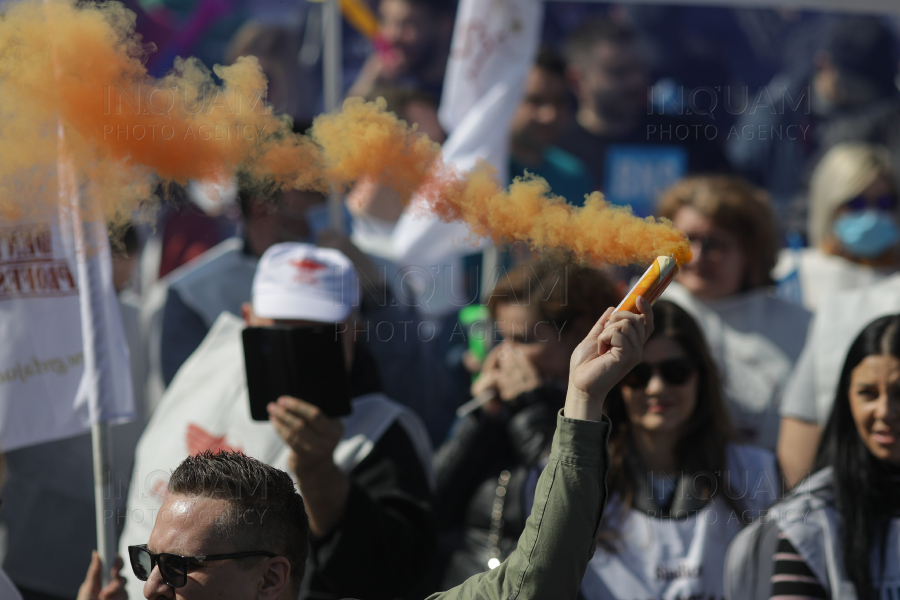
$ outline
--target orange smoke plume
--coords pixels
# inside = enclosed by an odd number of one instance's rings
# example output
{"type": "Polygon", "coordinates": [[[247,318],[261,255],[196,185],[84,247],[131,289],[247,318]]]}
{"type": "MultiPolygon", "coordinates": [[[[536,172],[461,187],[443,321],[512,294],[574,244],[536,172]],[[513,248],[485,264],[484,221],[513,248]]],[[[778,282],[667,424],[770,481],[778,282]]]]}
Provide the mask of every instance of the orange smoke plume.
{"type": "Polygon", "coordinates": [[[122,217],[149,195],[155,181],[186,183],[190,179],[225,179],[241,166],[259,179],[267,175],[256,159],[266,155],[276,170],[284,171],[282,154],[290,150],[295,180],[298,163],[306,173],[314,173],[316,150],[307,138],[290,137],[290,122],[267,111],[265,104],[266,81],[255,58],[243,58],[231,66],[213,68],[223,85],[216,85],[211,72],[196,59],[178,60],[169,76],[157,80],[148,75],[142,61],[148,51],[134,34],[135,14],[116,2],[75,4],[66,0],[28,0],[12,4],[0,22],[0,220],[39,219],[57,202],[55,186],[46,184],[57,163],[57,132],[60,125],[64,133],[67,156],[85,190],[84,196],[109,218],[122,217]]]}
{"type": "Polygon", "coordinates": [[[446,221],[464,220],[476,235],[488,237],[498,243],[524,241],[536,248],[569,249],[584,260],[614,264],[648,264],[661,255],[672,255],[679,264],[686,264],[692,257],[686,236],[665,219],[638,218],[626,207],[609,205],[597,192],[588,197],[583,208],[574,207],[552,193],[546,181],[536,176],[517,178],[506,190],[502,187],[492,166],[483,162],[470,172],[462,173],[442,162],[439,147],[392,115],[384,112],[382,105],[351,98],[346,101],[340,113],[320,116],[314,123],[311,135],[322,150],[322,164],[331,180],[349,183],[364,177],[394,188],[405,202],[415,192],[426,207],[446,221]]]}
{"type": "Polygon", "coordinates": [[[85,191],[83,201],[113,221],[129,216],[159,182],[185,183],[190,179],[224,179],[239,172],[254,183],[326,191],[331,185],[345,189],[363,177],[394,188],[405,202],[415,195],[425,207],[445,220],[464,220],[476,235],[490,237],[497,242],[525,241],[539,248],[571,249],[583,259],[614,264],[649,263],[659,255],[673,255],[680,264],[691,259],[687,239],[667,222],[637,218],[626,208],[610,206],[594,193],[582,208],[574,208],[552,195],[546,182],[536,176],[517,180],[506,191],[486,163],[465,174],[442,162],[439,146],[384,109],[384,104],[348,99],[340,113],[323,115],[315,121],[309,137],[293,134],[288,119],[274,115],[265,104],[266,80],[255,58],[243,58],[233,65],[212,68],[222,85],[217,85],[210,71],[195,59],[178,60],[169,76],[157,80],[148,75],[142,61],[148,51],[134,34],[134,14],[115,2],[74,4],[68,0],[25,0],[12,4],[0,23],[0,221],[39,220],[56,208],[57,131],[64,130],[68,159],[85,191]]]}

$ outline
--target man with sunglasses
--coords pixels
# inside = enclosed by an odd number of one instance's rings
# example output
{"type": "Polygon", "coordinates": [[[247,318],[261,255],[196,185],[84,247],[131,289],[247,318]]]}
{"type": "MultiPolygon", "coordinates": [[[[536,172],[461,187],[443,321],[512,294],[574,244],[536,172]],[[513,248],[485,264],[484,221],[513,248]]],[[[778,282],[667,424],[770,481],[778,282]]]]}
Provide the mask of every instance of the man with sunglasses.
{"type": "Polygon", "coordinates": [[[208,451],[186,458],[173,473],[169,482],[170,495],[159,511],[157,522],[147,544],[128,546],[130,564],[136,577],[144,582],[144,595],[149,599],[193,596],[197,598],[295,598],[299,596],[309,549],[309,525],[303,502],[289,474],[240,453],[227,451],[215,453],[208,451]]]}
{"type": "MultiPolygon", "coordinates": [[[[304,573],[308,525],[300,498],[289,475],[236,452],[206,453],[185,459],[169,479],[170,494],[162,506],[146,545],[128,547],[133,574],[145,581],[144,594],[147,599],[177,598],[191,600],[214,598],[285,600],[297,598],[304,573]]],[[[638,306],[644,316],[608,310],[573,352],[565,406],[560,415],[549,461],[539,481],[534,506],[516,552],[494,570],[474,576],[453,590],[431,596],[432,600],[574,598],[595,545],[606,498],[606,475],[610,464],[606,445],[611,427],[602,410],[607,393],[641,360],[642,347],[654,327],[649,305],[641,300],[638,306]]]]}

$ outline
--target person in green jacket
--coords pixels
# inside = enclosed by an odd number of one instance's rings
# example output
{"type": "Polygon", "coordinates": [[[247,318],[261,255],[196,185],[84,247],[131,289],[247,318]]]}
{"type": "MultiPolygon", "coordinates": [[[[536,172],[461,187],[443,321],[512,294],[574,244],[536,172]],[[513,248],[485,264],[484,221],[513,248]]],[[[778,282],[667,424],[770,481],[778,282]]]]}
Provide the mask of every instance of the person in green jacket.
{"type": "MultiPolygon", "coordinates": [[[[289,475],[239,452],[206,452],[186,459],[173,473],[168,485],[169,496],[158,512],[149,541],[144,545],[128,547],[133,574],[145,582],[144,595],[149,599],[174,598],[193,600],[224,597],[237,599],[286,600],[301,597],[309,529],[303,503],[289,475]]],[[[640,315],[608,309],[572,354],[565,406],[560,413],[549,462],[538,482],[533,508],[515,552],[495,570],[473,576],[458,587],[431,596],[429,600],[576,598],[585,569],[594,549],[607,496],[606,475],[609,468],[608,443],[610,423],[603,414],[603,403],[610,390],[641,361],[643,346],[652,331],[653,319],[649,304],[639,300],[640,315]]],[[[313,421],[304,431],[311,438],[319,434],[313,421]]]]}

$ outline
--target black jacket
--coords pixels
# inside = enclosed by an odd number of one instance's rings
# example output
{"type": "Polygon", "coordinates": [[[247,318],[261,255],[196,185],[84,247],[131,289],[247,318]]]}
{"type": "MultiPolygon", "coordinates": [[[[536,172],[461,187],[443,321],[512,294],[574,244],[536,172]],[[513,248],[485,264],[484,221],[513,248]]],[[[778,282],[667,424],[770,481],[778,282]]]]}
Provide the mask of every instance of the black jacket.
{"type": "Polygon", "coordinates": [[[362,600],[387,600],[405,595],[414,591],[427,573],[434,553],[435,531],[428,476],[414,447],[402,425],[396,421],[378,441],[370,454],[349,473],[351,486],[343,519],[333,531],[323,538],[311,537],[311,562],[315,567],[310,579],[309,599],[328,600],[350,597],[362,600]]]}
{"type": "Polygon", "coordinates": [[[472,575],[485,571],[495,545],[500,550],[499,561],[505,559],[514,549],[527,517],[524,495],[525,484],[531,470],[548,454],[556,425],[557,412],[564,406],[565,391],[559,387],[549,386],[536,389],[519,397],[496,417],[489,417],[481,411],[471,414],[459,427],[457,434],[440,448],[435,457],[435,470],[437,479],[436,510],[440,535],[440,557],[443,564],[442,590],[459,584],[472,575]],[[492,522],[499,532],[496,541],[491,539],[492,522]],[[505,471],[509,472],[508,480],[501,486],[500,476],[505,471]],[[503,504],[498,519],[492,519],[492,515],[503,504]]]}

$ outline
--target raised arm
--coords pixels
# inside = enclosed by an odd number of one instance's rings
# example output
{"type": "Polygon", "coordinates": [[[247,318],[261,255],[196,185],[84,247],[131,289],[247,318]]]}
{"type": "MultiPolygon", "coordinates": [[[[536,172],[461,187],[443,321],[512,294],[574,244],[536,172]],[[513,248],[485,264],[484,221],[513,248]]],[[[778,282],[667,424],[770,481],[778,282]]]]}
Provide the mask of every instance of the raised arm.
{"type": "Polygon", "coordinates": [[[432,596],[430,600],[497,599],[515,598],[519,600],[550,598],[559,599],[576,598],[583,575],[594,548],[606,499],[606,476],[609,466],[607,443],[610,425],[602,414],[603,404],[608,393],[641,359],[643,346],[653,328],[651,307],[641,299],[638,305],[641,314],[607,311],[573,353],[565,407],[559,417],[549,462],[538,482],[534,506],[516,550],[508,559],[494,570],[474,576],[456,588],[432,596]]]}

